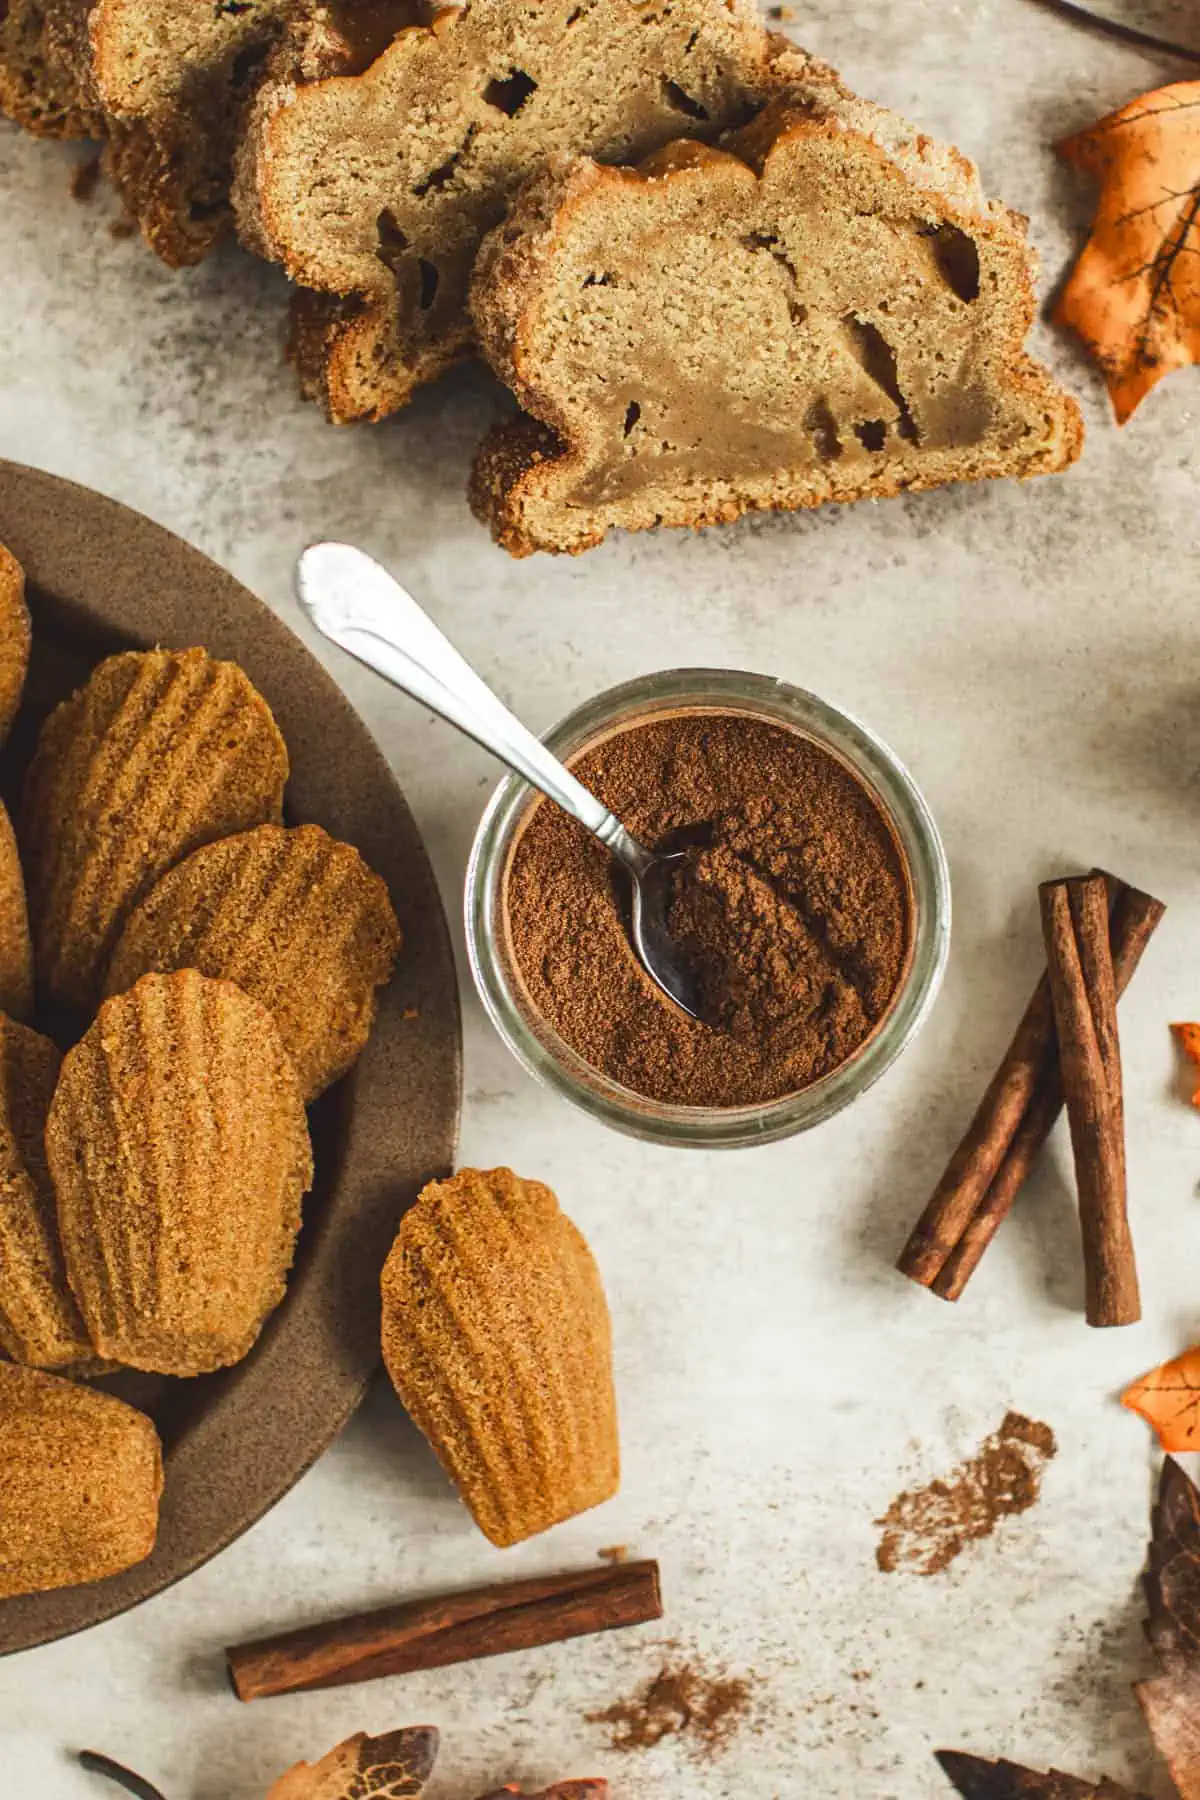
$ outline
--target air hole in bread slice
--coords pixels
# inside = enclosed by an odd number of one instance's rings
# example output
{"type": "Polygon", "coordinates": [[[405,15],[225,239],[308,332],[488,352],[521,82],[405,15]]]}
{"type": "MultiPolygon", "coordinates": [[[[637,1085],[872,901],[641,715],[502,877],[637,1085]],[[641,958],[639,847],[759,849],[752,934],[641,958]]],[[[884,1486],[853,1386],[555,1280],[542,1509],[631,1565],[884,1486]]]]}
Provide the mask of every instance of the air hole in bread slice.
{"type": "Polygon", "coordinates": [[[707,109],[690,95],[676,82],[664,76],[661,83],[662,94],[667,104],[675,110],[696,121],[705,122],[709,120],[710,115],[707,109]]]}
{"type": "Polygon", "coordinates": [[[378,246],[376,252],[377,259],[394,273],[398,273],[401,260],[410,247],[410,240],[398,224],[391,209],[383,209],[377,217],[377,227],[378,246]]]}
{"type": "Polygon", "coordinates": [[[440,190],[447,186],[468,154],[479,127],[473,123],[468,129],[462,142],[455,151],[412,188],[414,196],[420,198],[431,192],[440,190]]]}
{"type": "Polygon", "coordinates": [[[886,447],[887,429],[886,421],[881,420],[872,420],[855,423],[854,432],[867,451],[880,452],[886,447]]]}
{"type": "Polygon", "coordinates": [[[596,286],[611,286],[615,284],[615,279],[611,272],[597,273],[593,271],[587,275],[581,285],[584,288],[596,286]]]}
{"type": "Polygon", "coordinates": [[[641,405],[636,401],[632,401],[627,405],[623,430],[624,437],[628,437],[634,429],[641,416],[641,405]]]}
{"type": "Polygon", "coordinates": [[[896,356],[892,347],[874,324],[853,314],[846,314],[842,320],[846,346],[868,376],[894,404],[899,415],[896,426],[899,436],[912,442],[919,442],[919,435],[906,398],[899,383],[896,356]]]}
{"type": "Polygon", "coordinates": [[[537,83],[525,72],[519,68],[511,71],[508,76],[491,80],[484,89],[483,96],[485,102],[510,117],[515,117],[537,89],[537,83]]]}
{"type": "Polygon", "coordinates": [[[944,223],[932,230],[926,229],[921,233],[931,238],[935,258],[939,271],[947,285],[962,302],[969,304],[978,299],[980,288],[980,262],[978,246],[970,235],[956,226],[944,223]]]}
{"type": "Polygon", "coordinates": [[[418,303],[421,311],[428,311],[432,306],[436,297],[439,285],[439,272],[435,264],[422,257],[418,263],[420,282],[418,303]]]}

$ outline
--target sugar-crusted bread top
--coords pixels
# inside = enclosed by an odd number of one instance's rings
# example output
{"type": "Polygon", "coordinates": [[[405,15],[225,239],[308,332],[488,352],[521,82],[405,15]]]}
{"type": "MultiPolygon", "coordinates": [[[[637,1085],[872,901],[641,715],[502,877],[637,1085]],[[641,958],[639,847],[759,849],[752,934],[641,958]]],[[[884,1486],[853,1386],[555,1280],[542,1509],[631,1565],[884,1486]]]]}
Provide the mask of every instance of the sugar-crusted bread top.
{"type": "Polygon", "coordinates": [[[529,415],[498,428],[477,458],[472,501],[510,550],[587,548],[612,525],[702,524],[760,506],[802,506],[998,474],[1030,474],[1061,467],[1079,451],[1079,412],[1022,347],[1034,315],[1033,262],[1020,217],[984,197],[973,165],[882,109],[859,100],[822,70],[714,149],[677,143],[632,170],[603,169],[587,159],[553,163],[523,189],[507,221],[484,240],[472,284],[472,308],[481,347],[529,415]]]}

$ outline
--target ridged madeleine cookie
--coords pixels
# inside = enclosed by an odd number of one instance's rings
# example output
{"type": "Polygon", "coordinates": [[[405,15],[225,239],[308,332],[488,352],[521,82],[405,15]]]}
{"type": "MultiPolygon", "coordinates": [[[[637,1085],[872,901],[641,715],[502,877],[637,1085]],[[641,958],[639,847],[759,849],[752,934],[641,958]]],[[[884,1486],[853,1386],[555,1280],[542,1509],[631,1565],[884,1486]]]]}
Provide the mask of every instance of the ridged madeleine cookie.
{"type": "Polygon", "coordinates": [[[98,1354],[140,1369],[187,1377],[237,1362],[247,1354],[284,1292],[300,1222],[300,1203],[312,1179],[311,1149],[295,1071],[268,1011],[234,984],[185,971],[144,977],[131,991],[106,1001],[86,1036],[65,1058],[47,1124],[46,1145],[69,1281],[98,1354]]]}
{"type": "Polygon", "coordinates": [[[337,1746],[313,1766],[303,1761],[285,1772],[272,1787],[266,1800],[369,1800],[419,1800],[433,1772],[440,1736],[433,1727],[412,1727],[372,1737],[360,1732],[337,1746]]]}
{"type": "Polygon", "coordinates": [[[0,745],[6,740],[21,699],[28,667],[31,643],[31,623],[25,596],[25,579],[23,569],[11,552],[0,543],[0,745]]]}
{"type": "Polygon", "coordinates": [[[151,1420],[113,1397],[33,1370],[0,1363],[0,1599],[95,1581],[115,1574],[144,1559],[154,1547],[162,1482],[161,1446],[151,1420]]]}
{"type": "Polygon", "coordinates": [[[128,913],[169,868],[199,845],[280,817],[288,767],[287,750],[266,702],[237,665],[212,659],[202,649],[122,653],[99,664],[85,686],[55,710],[44,724],[25,786],[19,824],[28,884],[36,969],[50,1000],[82,1010],[94,1004],[111,953],[128,913]]]}
{"type": "Polygon", "coordinates": [[[305,1101],[311,1100],[351,1068],[365,1045],[374,1018],[376,988],[389,979],[401,937],[385,884],[355,850],[311,824],[293,828],[269,825],[202,847],[165,875],[129,917],[109,967],[105,990],[111,995],[126,990],[145,972],[195,968],[207,975],[232,980],[268,1008],[295,1063],[305,1101]]]}
{"type": "Polygon", "coordinates": [[[547,1187],[504,1170],[464,1170],[445,1181],[429,1184],[404,1219],[382,1275],[382,1339],[385,1362],[399,1397],[442,1461],[483,1533],[498,1546],[512,1545],[611,1498],[619,1484],[619,1451],[609,1315],[599,1273],[586,1243],[547,1187]]]}
{"type": "Polygon", "coordinates": [[[39,1034],[0,1014],[0,1348],[16,1362],[50,1369],[88,1364],[94,1352],[67,1282],[59,1241],[54,1193],[46,1163],[44,1131],[62,1060],[54,1043],[39,1034]]]}
{"type": "Polygon", "coordinates": [[[7,810],[0,802],[0,1010],[19,1020],[28,1020],[33,1008],[33,959],[24,879],[15,835],[7,810]]]}

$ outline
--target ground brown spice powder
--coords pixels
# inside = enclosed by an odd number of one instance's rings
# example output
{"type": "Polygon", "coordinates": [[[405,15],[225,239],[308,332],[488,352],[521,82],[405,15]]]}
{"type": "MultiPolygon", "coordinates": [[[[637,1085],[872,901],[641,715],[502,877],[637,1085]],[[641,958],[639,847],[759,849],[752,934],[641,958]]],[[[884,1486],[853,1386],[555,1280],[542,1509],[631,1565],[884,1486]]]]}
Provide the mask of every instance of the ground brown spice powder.
{"type": "Polygon", "coordinates": [[[605,1726],[613,1749],[629,1752],[649,1749],[671,1736],[687,1740],[694,1754],[704,1761],[726,1749],[736,1733],[751,1717],[754,1710],[754,1688],[746,1677],[714,1672],[688,1660],[668,1661],[631,1696],[587,1717],[589,1722],[605,1726]]]}
{"type": "Polygon", "coordinates": [[[588,1064],[627,1088],[661,1102],[718,1108],[765,1103],[800,1090],[839,1066],[869,1038],[895,995],[908,953],[911,914],[904,864],[889,825],[861,782],[829,752],[786,728],[739,713],[687,711],[618,731],[572,761],[576,773],[647,845],[690,850],[673,895],[668,924],[701,985],[704,1022],[689,1019],[668,1001],[640,967],[629,941],[626,879],[591,836],[550,803],[538,801],[513,853],[506,881],[510,946],[532,1006],[588,1064]]]}
{"type": "Polygon", "coordinates": [[[945,1478],[899,1495],[878,1523],[883,1529],[876,1555],[879,1568],[888,1573],[904,1568],[925,1576],[942,1572],[970,1543],[990,1536],[1003,1518],[1023,1513],[1037,1502],[1045,1466],[1056,1455],[1056,1441],[1051,1427],[1010,1411],[997,1431],[984,1440],[976,1454],[945,1478]]]}

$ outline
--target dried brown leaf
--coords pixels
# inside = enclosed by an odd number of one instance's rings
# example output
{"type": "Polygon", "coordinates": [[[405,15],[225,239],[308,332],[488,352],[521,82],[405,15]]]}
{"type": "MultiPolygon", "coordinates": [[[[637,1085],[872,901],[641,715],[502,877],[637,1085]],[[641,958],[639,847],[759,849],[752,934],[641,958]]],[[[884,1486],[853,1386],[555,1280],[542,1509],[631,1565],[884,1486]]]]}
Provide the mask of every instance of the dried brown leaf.
{"type": "Polygon", "coordinates": [[[272,1787],[266,1800],[419,1800],[432,1773],[438,1749],[438,1732],[432,1727],[403,1728],[374,1738],[361,1732],[339,1744],[315,1765],[300,1762],[283,1774],[272,1787]]]}
{"type": "Polygon", "coordinates": [[[1105,1779],[1096,1784],[1058,1771],[1039,1772],[1004,1760],[993,1761],[960,1752],[942,1751],[936,1753],[936,1759],[964,1800],[1138,1800],[1128,1789],[1105,1779]]]}

